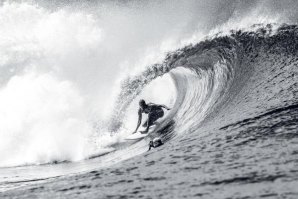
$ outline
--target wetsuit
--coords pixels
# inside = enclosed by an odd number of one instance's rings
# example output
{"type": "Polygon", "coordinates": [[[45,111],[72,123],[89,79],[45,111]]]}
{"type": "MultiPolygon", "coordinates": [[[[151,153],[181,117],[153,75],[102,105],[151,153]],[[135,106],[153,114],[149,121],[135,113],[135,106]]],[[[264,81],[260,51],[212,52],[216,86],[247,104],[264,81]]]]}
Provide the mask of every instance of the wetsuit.
{"type": "Polygon", "coordinates": [[[156,105],[151,103],[150,104],[149,103],[145,109],[140,108],[141,113],[145,113],[148,114],[148,120],[143,123],[143,127],[146,127],[148,122],[149,119],[149,124],[148,124],[149,126],[153,125],[154,122],[158,119],[164,116],[164,111],[163,111],[161,106],[160,105],[156,105]]]}

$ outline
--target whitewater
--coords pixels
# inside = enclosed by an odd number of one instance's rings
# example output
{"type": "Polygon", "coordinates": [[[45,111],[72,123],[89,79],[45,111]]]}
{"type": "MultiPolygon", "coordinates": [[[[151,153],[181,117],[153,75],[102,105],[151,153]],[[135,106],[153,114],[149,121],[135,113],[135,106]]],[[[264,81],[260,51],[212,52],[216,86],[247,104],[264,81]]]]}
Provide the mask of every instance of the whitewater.
{"type": "Polygon", "coordinates": [[[298,56],[297,52],[298,46],[298,3],[294,1],[177,1],[63,1],[0,1],[0,194],[1,198],[198,198],[298,198],[298,173],[298,56]],[[124,140],[136,129],[138,105],[140,99],[169,106],[172,110],[166,111],[159,130],[143,139],[134,141],[124,140]],[[148,142],[159,136],[165,144],[148,152],[148,142]]]}

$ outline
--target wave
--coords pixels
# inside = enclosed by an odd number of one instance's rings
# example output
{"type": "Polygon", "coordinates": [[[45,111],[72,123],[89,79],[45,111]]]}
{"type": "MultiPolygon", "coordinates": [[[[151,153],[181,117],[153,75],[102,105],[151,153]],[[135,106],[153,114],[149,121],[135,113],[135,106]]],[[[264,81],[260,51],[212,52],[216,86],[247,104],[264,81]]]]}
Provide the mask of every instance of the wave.
{"type": "Polygon", "coordinates": [[[141,93],[143,88],[156,78],[165,74],[170,73],[175,83],[178,95],[176,100],[178,101],[173,108],[175,112],[175,120],[179,122],[175,125],[179,125],[184,129],[190,129],[198,127],[205,118],[210,117],[221,109],[239,93],[248,80],[254,73],[255,67],[254,63],[261,56],[266,57],[274,56],[278,54],[287,54],[287,56],[296,56],[297,46],[296,42],[297,38],[297,26],[284,24],[280,26],[276,24],[268,24],[266,25],[258,24],[253,26],[254,31],[232,31],[222,36],[220,32],[213,38],[208,39],[195,45],[190,45],[176,51],[169,53],[164,61],[160,64],[155,64],[150,67],[140,75],[123,81],[121,92],[118,98],[117,104],[111,126],[113,131],[122,126],[122,121],[128,108],[130,103],[141,93]]]}
{"type": "MultiPolygon", "coordinates": [[[[266,103],[257,101],[253,98],[264,99],[257,93],[253,93],[254,88],[258,87],[265,74],[271,77],[273,73],[294,63],[296,61],[286,61],[276,64],[277,60],[289,58],[295,60],[297,49],[297,25],[278,24],[279,20],[268,20],[276,9],[266,4],[251,6],[255,8],[270,7],[264,24],[254,24],[265,20],[261,17],[256,17],[250,12],[243,16],[236,15],[246,4],[236,4],[233,13],[230,8],[225,8],[221,20],[209,21],[210,15],[196,14],[198,3],[191,1],[185,4],[177,2],[168,17],[162,13],[172,2],[146,4],[136,3],[115,5],[108,3],[101,5],[72,10],[73,5],[53,9],[30,3],[2,3],[0,10],[0,21],[2,25],[0,49],[1,53],[0,67],[1,72],[0,109],[1,129],[0,153],[2,158],[0,166],[10,166],[69,161],[77,161],[105,153],[105,147],[117,144],[121,138],[130,132],[136,124],[136,111],[138,98],[143,98],[159,103],[165,103],[173,107],[164,126],[172,125],[166,132],[176,136],[195,132],[196,128],[211,127],[213,123],[222,126],[283,105],[272,98],[265,98],[266,103]],[[132,38],[131,31],[141,36],[146,31],[149,35],[132,38]],[[182,4],[184,15],[177,17],[182,4]],[[150,31],[153,23],[159,31],[150,31]],[[151,13],[156,13],[162,19],[157,22],[155,14],[151,13]],[[243,29],[238,28],[238,24],[245,24],[243,29]],[[109,12],[114,14],[111,21],[109,12]],[[199,28],[192,25],[199,24],[199,28]]],[[[296,94],[289,96],[278,97],[289,105],[295,104],[296,94]]],[[[210,8],[210,12],[217,13],[221,7],[221,3],[214,3],[218,9],[214,10],[210,8]]],[[[143,150],[148,146],[144,143],[138,145],[143,150]]],[[[136,155],[135,150],[130,150],[130,157],[136,155]]]]}

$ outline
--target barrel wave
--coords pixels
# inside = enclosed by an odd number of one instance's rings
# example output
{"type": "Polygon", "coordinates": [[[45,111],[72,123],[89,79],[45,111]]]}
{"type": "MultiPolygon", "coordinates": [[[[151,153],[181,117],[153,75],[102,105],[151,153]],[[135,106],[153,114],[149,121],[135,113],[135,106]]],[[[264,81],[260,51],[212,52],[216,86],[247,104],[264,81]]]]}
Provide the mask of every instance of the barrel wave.
{"type": "MultiPolygon", "coordinates": [[[[273,96],[259,96],[258,85],[273,81],[273,85],[278,84],[274,78],[276,74],[282,74],[291,77],[286,88],[274,91],[281,94],[279,100],[284,102],[287,105],[295,105],[296,95],[294,90],[296,85],[295,69],[297,44],[297,27],[292,25],[284,25],[269,24],[265,25],[254,25],[251,31],[232,31],[228,34],[221,35],[221,32],[214,38],[207,39],[195,45],[190,45],[168,54],[165,60],[160,64],[156,64],[150,67],[140,75],[132,79],[125,80],[122,86],[122,91],[119,97],[117,111],[117,119],[121,119],[128,106],[136,96],[140,94],[143,88],[156,78],[165,74],[170,74],[174,82],[177,91],[176,102],[174,105],[172,117],[175,121],[175,131],[180,132],[189,131],[203,125],[201,122],[218,119],[221,112],[226,112],[231,106],[237,110],[241,111],[241,114],[234,110],[224,119],[223,115],[221,116],[222,124],[229,123],[242,120],[250,117],[254,114],[262,113],[273,109],[280,108],[280,104],[275,101],[278,99],[273,96]],[[293,70],[287,71],[281,69],[290,67],[293,70]],[[272,74],[272,71],[279,71],[279,73],[272,74]],[[286,59],[282,56],[287,53],[286,59]],[[279,65],[283,65],[280,70],[279,65]],[[250,95],[251,91],[255,95],[250,95]]],[[[269,88],[269,84],[267,86],[261,89],[269,88]]],[[[282,79],[278,81],[287,81],[282,79]]],[[[113,120],[113,124],[117,123],[113,120]]]]}

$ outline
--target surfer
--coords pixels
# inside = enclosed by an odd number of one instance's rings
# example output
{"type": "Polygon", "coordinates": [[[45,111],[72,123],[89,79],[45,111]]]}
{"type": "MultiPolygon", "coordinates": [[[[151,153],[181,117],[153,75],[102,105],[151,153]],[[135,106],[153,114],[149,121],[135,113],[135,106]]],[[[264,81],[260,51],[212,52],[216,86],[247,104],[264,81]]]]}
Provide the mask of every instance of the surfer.
{"type": "Polygon", "coordinates": [[[148,120],[143,123],[143,127],[146,127],[145,131],[140,132],[142,133],[146,133],[149,131],[149,127],[153,125],[156,120],[164,116],[164,112],[162,108],[169,110],[171,109],[164,105],[159,105],[151,103],[146,104],[145,100],[141,99],[139,102],[139,105],[140,107],[138,111],[138,121],[136,129],[133,133],[136,133],[141,123],[142,119],[142,113],[148,114],[148,120]]]}

